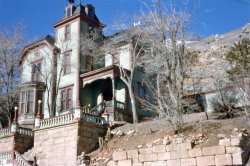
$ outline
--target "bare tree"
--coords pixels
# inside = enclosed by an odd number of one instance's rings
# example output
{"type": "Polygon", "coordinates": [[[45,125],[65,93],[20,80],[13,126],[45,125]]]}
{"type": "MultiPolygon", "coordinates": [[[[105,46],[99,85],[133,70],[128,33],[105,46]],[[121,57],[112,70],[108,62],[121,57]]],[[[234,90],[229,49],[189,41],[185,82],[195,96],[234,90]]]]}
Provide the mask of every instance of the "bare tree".
{"type": "Polygon", "coordinates": [[[152,91],[152,96],[148,96],[149,99],[145,101],[149,110],[156,110],[160,115],[168,118],[175,132],[179,131],[182,121],[181,115],[183,107],[187,105],[183,99],[184,93],[184,81],[187,75],[188,60],[185,54],[185,47],[187,28],[188,22],[189,24],[190,15],[182,11],[178,12],[171,4],[169,10],[161,0],[153,0],[153,9],[148,12],[143,14],[143,22],[142,31],[144,32],[143,39],[144,45],[144,54],[141,58],[142,65],[148,75],[149,81],[148,88],[152,91]]]}
{"type": "Polygon", "coordinates": [[[241,91],[243,91],[237,88],[238,87],[226,86],[226,84],[222,82],[224,81],[216,81],[215,86],[217,90],[217,92],[210,101],[213,108],[214,113],[218,113],[223,114],[218,116],[218,119],[231,118],[233,118],[237,116],[241,108],[237,108],[237,105],[239,105],[241,98],[241,91]]]}
{"type": "Polygon", "coordinates": [[[8,124],[10,125],[13,113],[14,107],[17,105],[18,99],[16,87],[19,80],[18,58],[22,48],[23,42],[23,30],[22,26],[15,26],[15,28],[6,29],[2,28],[0,30],[0,88],[1,92],[0,103],[0,111],[6,116],[8,120],[8,124]]]}

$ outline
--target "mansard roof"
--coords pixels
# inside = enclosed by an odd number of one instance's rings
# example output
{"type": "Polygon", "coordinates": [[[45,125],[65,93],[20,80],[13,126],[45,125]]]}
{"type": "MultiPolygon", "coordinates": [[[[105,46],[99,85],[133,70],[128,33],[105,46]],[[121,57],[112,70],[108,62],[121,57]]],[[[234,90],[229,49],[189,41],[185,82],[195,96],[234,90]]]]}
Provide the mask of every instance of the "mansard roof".
{"type": "Polygon", "coordinates": [[[94,10],[94,7],[90,4],[86,4],[88,5],[84,6],[80,4],[81,5],[76,6],[74,12],[73,10],[73,15],[79,14],[80,13],[88,17],[89,17],[94,20],[98,22],[100,22],[98,18],[95,13],[95,11],[93,15],[94,16],[87,15],[85,9],[85,7],[93,8],[94,10]]]}
{"type": "Polygon", "coordinates": [[[21,53],[19,57],[18,63],[21,64],[24,58],[30,50],[32,50],[42,45],[46,45],[51,49],[52,49],[56,48],[55,43],[55,38],[53,36],[47,35],[46,37],[42,38],[31,43],[24,47],[24,48],[21,53]]]}
{"type": "Polygon", "coordinates": [[[100,27],[104,28],[106,25],[100,22],[100,21],[96,15],[94,6],[93,6],[90,4],[88,4],[84,6],[81,4],[80,4],[76,6],[73,6],[73,12],[72,16],[69,17],[65,19],[66,18],[64,18],[58,22],[53,25],[55,28],[64,24],[80,16],[84,19],[91,22],[96,25],[100,27]],[[85,8],[92,9],[93,12],[87,13],[86,12],[85,8]]]}

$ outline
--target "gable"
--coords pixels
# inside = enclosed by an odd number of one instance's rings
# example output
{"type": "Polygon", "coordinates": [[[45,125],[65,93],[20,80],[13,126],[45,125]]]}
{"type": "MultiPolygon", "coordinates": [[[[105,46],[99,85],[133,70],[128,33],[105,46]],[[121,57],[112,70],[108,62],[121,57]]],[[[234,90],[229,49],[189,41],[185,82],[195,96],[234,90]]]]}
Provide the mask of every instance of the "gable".
{"type": "Polygon", "coordinates": [[[46,37],[35,42],[29,45],[28,45],[25,47],[24,48],[21,53],[19,57],[18,63],[20,66],[23,62],[23,61],[29,52],[33,51],[38,48],[43,46],[47,46],[49,49],[54,50],[55,48],[54,44],[55,42],[54,38],[53,37],[48,35],[47,37],[46,35],[46,37]]]}

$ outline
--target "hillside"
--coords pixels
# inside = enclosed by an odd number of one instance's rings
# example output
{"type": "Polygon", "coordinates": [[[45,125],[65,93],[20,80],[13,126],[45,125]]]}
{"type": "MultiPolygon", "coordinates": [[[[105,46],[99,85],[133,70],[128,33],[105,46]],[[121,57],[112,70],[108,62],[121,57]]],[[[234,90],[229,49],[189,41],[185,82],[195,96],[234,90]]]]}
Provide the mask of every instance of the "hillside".
{"type": "Polygon", "coordinates": [[[225,55],[229,50],[231,46],[244,38],[250,38],[250,23],[243,27],[222,35],[213,35],[199,41],[191,41],[187,43],[187,47],[197,58],[192,65],[191,72],[191,77],[187,80],[187,84],[188,84],[185,88],[188,93],[193,93],[195,88],[195,93],[200,92],[209,92],[215,89],[214,83],[219,80],[223,80],[224,82],[228,82],[228,77],[225,71],[230,68],[229,64],[225,59],[225,55]]]}
{"type": "Polygon", "coordinates": [[[146,149],[151,148],[155,146],[163,144],[167,144],[172,141],[180,138],[193,143],[193,148],[201,148],[219,145],[222,141],[219,140],[230,138],[230,136],[233,132],[237,131],[245,133],[247,137],[250,132],[249,124],[244,116],[245,115],[232,119],[220,120],[216,120],[214,116],[209,116],[210,120],[205,120],[201,112],[198,114],[187,115],[183,118],[190,121],[185,123],[180,133],[175,135],[170,130],[170,125],[166,119],[155,119],[137,124],[126,124],[120,127],[114,128],[111,132],[111,138],[109,141],[105,142],[103,147],[89,154],[91,158],[91,166],[99,166],[101,165],[106,166],[108,161],[110,161],[114,152],[128,151],[134,149],[146,149]]]}

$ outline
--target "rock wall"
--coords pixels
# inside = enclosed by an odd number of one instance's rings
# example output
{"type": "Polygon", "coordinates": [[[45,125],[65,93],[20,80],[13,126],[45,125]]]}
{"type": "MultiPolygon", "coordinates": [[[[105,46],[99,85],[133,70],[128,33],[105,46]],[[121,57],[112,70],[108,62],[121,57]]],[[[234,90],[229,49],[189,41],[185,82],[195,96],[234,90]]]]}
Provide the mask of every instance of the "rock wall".
{"type": "Polygon", "coordinates": [[[189,140],[185,140],[184,138],[177,138],[173,140],[163,140],[161,143],[147,147],[143,147],[135,149],[124,151],[114,152],[112,156],[112,160],[108,162],[107,166],[194,166],[217,165],[243,165],[247,162],[249,155],[249,136],[243,133],[235,132],[228,138],[222,136],[217,146],[203,147],[193,147],[193,142],[189,140]]]}
{"type": "Polygon", "coordinates": [[[50,166],[63,165],[67,165],[74,164],[76,160],[77,148],[77,141],[78,125],[77,123],[73,123],[71,124],[64,125],[43,129],[39,130],[35,130],[34,137],[34,149],[37,159],[37,161],[38,165],[45,166],[52,165],[50,166]]]}
{"type": "Polygon", "coordinates": [[[81,155],[82,152],[88,153],[92,151],[93,149],[98,148],[99,144],[99,140],[98,139],[99,137],[103,137],[106,131],[102,126],[99,126],[87,123],[82,122],[79,126],[78,136],[77,149],[77,156],[81,155]]]}
{"type": "Polygon", "coordinates": [[[2,153],[9,152],[13,151],[14,143],[14,134],[4,137],[0,138],[0,154],[2,153]]]}
{"type": "Polygon", "coordinates": [[[88,123],[74,122],[73,123],[56,126],[43,129],[39,129],[35,130],[34,141],[35,141],[34,148],[38,163],[38,165],[45,166],[69,166],[76,165],[77,160],[77,156],[78,156],[83,152],[88,152],[95,147],[98,143],[98,139],[99,135],[105,131],[104,128],[96,125],[92,125],[88,123]]]}
{"type": "Polygon", "coordinates": [[[14,149],[20,153],[22,153],[21,154],[25,152],[33,146],[34,141],[32,137],[28,136],[26,136],[18,134],[11,134],[11,135],[0,138],[0,154],[2,153],[9,152],[13,152],[13,148],[14,149]]]}

